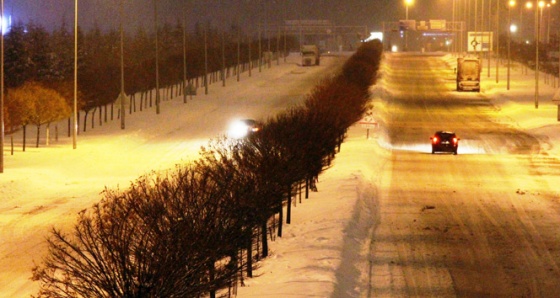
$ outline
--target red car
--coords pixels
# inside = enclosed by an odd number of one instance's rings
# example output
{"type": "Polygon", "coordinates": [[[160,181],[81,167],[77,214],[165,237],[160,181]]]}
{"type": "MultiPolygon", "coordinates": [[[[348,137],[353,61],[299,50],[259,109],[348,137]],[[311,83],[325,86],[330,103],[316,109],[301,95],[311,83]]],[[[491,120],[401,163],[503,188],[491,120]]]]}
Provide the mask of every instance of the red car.
{"type": "Polygon", "coordinates": [[[457,136],[454,132],[444,131],[438,131],[431,137],[432,151],[432,155],[436,152],[451,152],[455,155],[457,154],[459,138],[457,136]]]}

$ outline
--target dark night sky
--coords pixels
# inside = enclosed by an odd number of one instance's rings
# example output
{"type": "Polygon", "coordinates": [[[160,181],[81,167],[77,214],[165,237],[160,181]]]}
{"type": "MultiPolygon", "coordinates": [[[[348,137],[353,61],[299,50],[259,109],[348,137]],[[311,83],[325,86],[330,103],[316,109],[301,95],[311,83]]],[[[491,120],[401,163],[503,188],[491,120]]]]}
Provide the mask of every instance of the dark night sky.
{"type": "MultiPolygon", "coordinates": [[[[174,24],[182,18],[183,7],[186,7],[186,19],[190,27],[197,22],[209,22],[214,26],[229,26],[235,23],[250,27],[260,22],[264,24],[266,19],[271,23],[278,24],[284,19],[329,19],[337,25],[353,25],[366,26],[371,30],[380,30],[382,22],[393,22],[404,18],[405,14],[404,0],[189,0],[158,0],[159,24],[166,22],[174,24]]],[[[11,14],[14,20],[26,23],[32,21],[40,24],[49,29],[60,26],[64,19],[70,28],[74,19],[74,0],[4,0],[6,13],[11,14]]],[[[118,28],[119,10],[119,0],[79,0],[79,25],[87,29],[97,23],[103,29],[118,28]]],[[[154,4],[153,0],[123,0],[125,11],[124,21],[128,29],[143,26],[147,29],[153,28],[154,4]]],[[[417,0],[409,9],[409,18],[418,20],[432,18],[442,19],[449,18],[451,7],[451,0],[417,0]],[[448,11],[443,15],[436,13],[448,11]]]]}

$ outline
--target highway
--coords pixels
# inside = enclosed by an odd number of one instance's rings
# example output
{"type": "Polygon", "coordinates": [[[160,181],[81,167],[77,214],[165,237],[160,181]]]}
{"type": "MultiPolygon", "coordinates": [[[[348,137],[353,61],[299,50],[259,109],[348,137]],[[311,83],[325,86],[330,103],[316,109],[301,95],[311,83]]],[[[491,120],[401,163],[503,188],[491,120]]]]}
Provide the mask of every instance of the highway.
{"type": "Polygon", "coordinates": [[[453,70],[439,55],[415,54],[385,54],[384,82],[387,92],[381,99],[375,99],[374,108],[380,123],[378,142],[386,147],[377,156],[383,161],[375,161],[377,172],[370,180],[378,188],[377,215],[371,245],[370,289],[363,296],[372,297],[558,297],[560,293],[560,207],[558,195],[560,164],[558,157],[547,154],[538,138],[518,130],[501,120],[490,98],[476,92],[456,92],[453,70]],[[437,130],[454,130],[460,138],[458,154],[431,154],[429,137],[437,130]]]}

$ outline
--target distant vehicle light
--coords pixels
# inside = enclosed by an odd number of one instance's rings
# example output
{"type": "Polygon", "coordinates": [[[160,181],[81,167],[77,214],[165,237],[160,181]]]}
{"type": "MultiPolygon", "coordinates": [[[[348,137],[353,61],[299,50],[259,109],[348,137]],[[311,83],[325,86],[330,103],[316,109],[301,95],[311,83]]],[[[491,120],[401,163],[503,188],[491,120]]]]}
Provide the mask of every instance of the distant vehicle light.
{"type": "Polygon", "coordinates": [[[231,123],[228,130],[228,135],[230,138],[239,139],[244,138],[250,134],[258,132],[261,128],[259,123],[252,119],[240,119],[242,120],[237,120],[231,123]]]}

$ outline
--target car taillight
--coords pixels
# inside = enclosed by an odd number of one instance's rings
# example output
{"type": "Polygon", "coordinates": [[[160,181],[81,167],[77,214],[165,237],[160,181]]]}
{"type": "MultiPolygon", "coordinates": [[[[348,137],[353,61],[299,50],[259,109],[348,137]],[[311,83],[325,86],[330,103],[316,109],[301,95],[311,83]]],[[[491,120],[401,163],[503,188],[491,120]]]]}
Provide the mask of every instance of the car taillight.
{"type": "Polygon", "coordinates": [[[438,138],[437,137],[433,137],[432,140],[432,141],[434,144],[438,142],[438,138]]]}
{"type": "Polygon", "coordinates": [[[458,143],[458,138],[454,137],[453,139],[453,143],[456,144],[458,143]]]}

